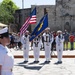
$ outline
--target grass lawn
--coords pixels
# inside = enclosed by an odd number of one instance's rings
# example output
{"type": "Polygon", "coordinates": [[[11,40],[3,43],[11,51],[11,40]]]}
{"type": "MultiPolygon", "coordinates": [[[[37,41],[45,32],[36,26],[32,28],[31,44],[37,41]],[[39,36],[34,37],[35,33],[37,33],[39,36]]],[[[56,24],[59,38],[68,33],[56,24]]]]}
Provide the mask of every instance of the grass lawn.
{"type": "MultiPolygon", "coordinates": [[[[71,47],[70,42],[68,42],[68,49],[72,48],[71,47]]],[[[74,50],[75,48],[75,41],[74,43],[74,50]]],[[[66,50],[66,46],[65,44],[65,48],[66,50]]]]}

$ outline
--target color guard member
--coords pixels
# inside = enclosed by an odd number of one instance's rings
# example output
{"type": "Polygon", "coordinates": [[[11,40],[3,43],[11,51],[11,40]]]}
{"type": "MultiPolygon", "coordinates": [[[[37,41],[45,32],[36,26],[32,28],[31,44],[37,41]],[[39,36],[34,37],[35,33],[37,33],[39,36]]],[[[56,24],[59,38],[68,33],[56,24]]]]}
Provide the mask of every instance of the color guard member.
{"type": "Polygon", "coordinates": [[[26,31],[25,35],[24,33],[23,36],[21,38],[21,42],[23,45],[23,54],[25,61],[24,59],[24,63],[27,63],[28,62],[29,54],[29,40],[30,34],[29,36],[29,31],[26,31]]]}
{"type": "Polygon", "coordinates": [[[45,55],[46,61],[44,62],[49,63],[50,62],[51,56],[51,45],[53,41],[53,37],[50,33],[50,28],[46,28],[45,31],[44,35],[43,33],[44,43],[45,55]]]}
{"type": "Polygon", "coordinates": [[[62,59],[63,47],[64,38],[62,34],[62,31],[58,30],[60,31],[57,31],[56,42],[56,47],[58,60],[57,64],[61,64],[62,63],[62,59]]]}
{"type": "Polygon", "coordinates": [[[33,46],[34,56],[35,60],[34,63],[38,63],[39,61],[39,56],[40,52],[41,44],[40,36],[38,36],[34,39],[33,40],[33,46]]]}

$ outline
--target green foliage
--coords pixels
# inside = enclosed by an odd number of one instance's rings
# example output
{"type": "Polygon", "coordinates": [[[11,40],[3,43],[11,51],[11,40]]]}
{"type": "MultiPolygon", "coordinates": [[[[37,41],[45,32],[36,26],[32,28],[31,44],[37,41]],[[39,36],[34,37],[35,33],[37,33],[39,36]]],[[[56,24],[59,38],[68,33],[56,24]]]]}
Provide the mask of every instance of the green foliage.
{"type": "Polygon", "coordinates": [[[15,12],[15,10],[19,9],[13,2],[12,0],[2,0],[4,1],[0,3],[0,22],[8,24],[11,23],[15,22],[14,21],[14,16],[13,16],[15,12]]]}
{"type": "MultiPolygon", "coordinates": [[[[71,49],[71,46],[69,41],[68,44],[68,49],[71,49]]],[[[65,50],[66,48],[66,43],[64,46],[65,50]]],[[[74,50],[75,48],[75,41],[74,43],[74,50]]]]}

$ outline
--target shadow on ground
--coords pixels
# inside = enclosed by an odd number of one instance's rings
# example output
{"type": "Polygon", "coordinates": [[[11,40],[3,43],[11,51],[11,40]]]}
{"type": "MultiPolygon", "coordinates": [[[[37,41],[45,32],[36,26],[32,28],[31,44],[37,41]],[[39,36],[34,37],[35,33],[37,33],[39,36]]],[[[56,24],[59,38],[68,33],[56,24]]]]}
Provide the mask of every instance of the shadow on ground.
{"type": "Polygon", "coordinates": [[[26,69],[35,70],[39,70],[44,66],[36,65],[31,65],[23,64],[19,64],[17,65],[13,65],[15,66],[24,67],[26,69]]]}

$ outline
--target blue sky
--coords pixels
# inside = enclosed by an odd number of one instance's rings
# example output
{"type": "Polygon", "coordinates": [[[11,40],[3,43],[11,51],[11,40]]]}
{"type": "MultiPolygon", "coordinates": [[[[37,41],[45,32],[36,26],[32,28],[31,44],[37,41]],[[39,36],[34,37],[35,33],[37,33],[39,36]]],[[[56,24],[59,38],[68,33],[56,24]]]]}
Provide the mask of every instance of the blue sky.
{"type": "MultiPolygon", "coordinates": [[[[30,8],[32,4],[33,5],[55,5],[55,0],[24,0],[24,8],[30,8]]],[[[18,7],[22,8],[22,0],[12,0],[18,7]]],[[[3,0],[0,0],[1,3],[3,0]]]]}

